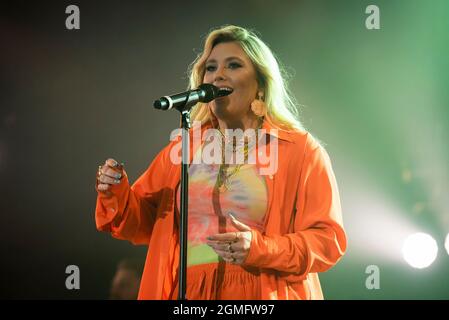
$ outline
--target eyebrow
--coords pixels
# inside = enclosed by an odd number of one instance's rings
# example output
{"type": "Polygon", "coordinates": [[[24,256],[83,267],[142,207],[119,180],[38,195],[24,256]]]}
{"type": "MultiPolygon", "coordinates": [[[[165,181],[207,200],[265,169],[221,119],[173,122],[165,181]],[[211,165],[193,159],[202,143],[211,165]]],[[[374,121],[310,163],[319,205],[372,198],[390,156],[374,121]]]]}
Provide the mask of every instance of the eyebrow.
{"type": "MultiPolygon", "coordinates": [[[[234,56],[230,56],[232,57],[227,57],[225,60],[225,62],[232,60],[238,60],[242,62],[243,64],[244,62],[244,61],[238,57],[234,56]]],[[[211,63],[215,63],[218,62],[214,59],[209,59],[211,60],[207,60],[205,64],[211,63]]]]}

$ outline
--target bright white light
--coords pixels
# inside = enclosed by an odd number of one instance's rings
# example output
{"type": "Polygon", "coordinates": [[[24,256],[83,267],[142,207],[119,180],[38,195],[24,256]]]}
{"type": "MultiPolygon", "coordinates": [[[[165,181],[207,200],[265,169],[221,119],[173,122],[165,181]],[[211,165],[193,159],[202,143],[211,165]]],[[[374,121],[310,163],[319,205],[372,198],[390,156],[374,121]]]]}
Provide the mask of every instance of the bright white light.
{"type": "Polygon", "coordinates": [[[436,241],[429,235],[424,233],[416,233],[409,236],[405,241],[402,249],[403,257],[408,264],[415,268],[419,268],[420,269],[425,268],[432,264],[435,259],[437,255],[438,249],[436,241]]]}
{"type": "Polygon", "coordinates": [[[448,254],[449,254],[449,233],[448,233],[445,240],[445,248],[448,254]]]}

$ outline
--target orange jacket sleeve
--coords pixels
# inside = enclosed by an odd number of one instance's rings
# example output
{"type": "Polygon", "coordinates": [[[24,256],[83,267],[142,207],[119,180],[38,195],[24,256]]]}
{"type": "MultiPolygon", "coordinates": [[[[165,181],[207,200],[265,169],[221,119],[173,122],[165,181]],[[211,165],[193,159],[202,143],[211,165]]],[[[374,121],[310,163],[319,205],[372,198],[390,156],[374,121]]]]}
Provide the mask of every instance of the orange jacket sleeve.
{"type": "Polygon", "coordinates": [[[138,179],[131,188],[125,171],[121,183],[117,185],[113,185],[111,191],[113,195],[107,196],[103,193],[99,192],[97,198],[95,217],[96,221],[96,226],[99,231],[103,231],[110,232],[113,237],[124,240],[128,240],[134,244],[145,244],[149,243],[157,212],[157,208],[160,201],[161,195],[164,187],[163,183],[166,179],[164,173],[168,157],[168,146],[157,155],[157,156],[149,167],[138,179]]]}
{"type": "Polygon", "coordinates": [[[346,249],[346,238],[342,223],[341,208],[338,189],[336,181],[328,154],[322,147],[318,146],[310,150],[305,156],[297,193],[293,232],[282,235],[265,235],[256,230],[252,230],[252,240],[250,250],[245,262],[246,264],[288,273],[294,276],[304,277],[308,272],[322,272],[333,266],[344,253],[346,249]]]}

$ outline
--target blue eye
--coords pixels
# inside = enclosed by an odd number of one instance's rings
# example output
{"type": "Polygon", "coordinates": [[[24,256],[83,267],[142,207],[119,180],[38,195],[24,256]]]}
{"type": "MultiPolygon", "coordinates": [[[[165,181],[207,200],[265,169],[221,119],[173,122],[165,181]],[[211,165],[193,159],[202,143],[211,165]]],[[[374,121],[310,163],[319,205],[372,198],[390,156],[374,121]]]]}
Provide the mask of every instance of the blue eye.
{"type": "MultiPolygon", "coordinates": [[[[229,69],[234,69],[241,68],[242,66],[240,63],[236,62],[230,62],[227,67],[229,69]]],[[[212,72],[216,71],[217,67],[218,66],[213,65],[209,65],[205,67],[205,71],[208,72],[212,72]]]]}
{"type": "Polygon", "coordinates": [[[240,68],[241,66],[242,65],[236,62],[232,62],[229,64],[229,68],[232,69],[240,68]]]}

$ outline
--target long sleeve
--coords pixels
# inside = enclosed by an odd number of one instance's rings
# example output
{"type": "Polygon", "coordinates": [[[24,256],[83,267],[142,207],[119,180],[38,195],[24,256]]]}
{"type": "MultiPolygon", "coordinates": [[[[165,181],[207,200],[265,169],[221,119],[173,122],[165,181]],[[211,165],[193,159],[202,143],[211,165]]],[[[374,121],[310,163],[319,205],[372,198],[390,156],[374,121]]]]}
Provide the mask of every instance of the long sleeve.
{"type": "Polygon", "coordinates": [[[148,244],[156,218],[158,205],[159,205],[164,187],[165,175],[168,157],[168,146],[160,152],[149,167],[137,180],[130,188],[126,171],[120,184],[112,186],[111,191],[112,195],[108,196],[103,193],[98,192],[95,216],[97,229],[100,231],[110,232],[113,237],[120,239],[127,240],[135,244],[148,244]]]}
{"type": "Polygon", "coordinates": [[[294,232],[281,235],[265,235],[256,230],[252,230],[252,240],[249,254],[246,259],[245,264],[276,270],[296,278],[304,277],[310,272],[321,272],[325,271],[334,265],[344,253],[346,249],[346,238],[343,226],[340,201],[338,188],[329,157],[325,149],[318,145],[311,149],[305,156],[298,187],[294,217],[294,232]]]}

